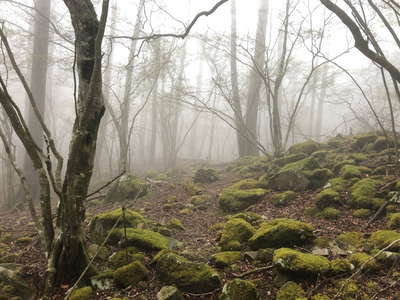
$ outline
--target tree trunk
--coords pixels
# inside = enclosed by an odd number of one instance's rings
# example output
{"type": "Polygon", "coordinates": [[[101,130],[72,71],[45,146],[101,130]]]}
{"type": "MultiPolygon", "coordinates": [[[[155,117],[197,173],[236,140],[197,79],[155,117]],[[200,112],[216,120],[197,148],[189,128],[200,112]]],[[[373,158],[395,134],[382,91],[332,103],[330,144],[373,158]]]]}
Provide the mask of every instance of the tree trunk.
{"type": "MultiPolygon", "coordinates": [[[[36,100],[36,104],[42,116],[44,117],[46,97],[46,87],[48,64],[49,38],[49,24],[51,8],[51,4],[50,0],[36,1],[34,20],[34,33],[32,59],[31,76],[30,84],[32,92],[36,100]]],[[[34,199],[38,199],[40,191],[37,176],[31,160],[28,155],[25,155],[23,170],[26,177],[29,188],[34,199]]],[[[29,105],[28,115],[27,119],[29,128],[34,140],[41,149],[43,145],[43,131],[39,123],[31,106],[29,105]]]]}
{"type": "Polygon", "coordinates": [[[246,121],[246,126],[248,134],[248,141],[246,144],[246,155],[258,155],[259,151],[257,146],[258,142],[258,135],[257,131],[258,125],[258,114],[260,102],[260,90],[262,82],[259,71],[264,69],[265,61],[265,54],[266,32],[268,18],[269,4],[269,0],[261,0],[261,4],[259,10],[259,14],[258,21],[255,44],[255,51],[253,65],[250,75],[247,98],[246,121]]]}
{"type": "Polygon", "coordinates": [[[328,85],[328,72],[329,68],[328,65],[325,65],[322,70],[321,87],[320,93],[318,101],[317,112],[316,124],[315,129],[315,134],[317,138],[318,141],[322,141],[322,135],[321,137],[323,126],[323,122],[324,106],[325,104],[328,85]]]}

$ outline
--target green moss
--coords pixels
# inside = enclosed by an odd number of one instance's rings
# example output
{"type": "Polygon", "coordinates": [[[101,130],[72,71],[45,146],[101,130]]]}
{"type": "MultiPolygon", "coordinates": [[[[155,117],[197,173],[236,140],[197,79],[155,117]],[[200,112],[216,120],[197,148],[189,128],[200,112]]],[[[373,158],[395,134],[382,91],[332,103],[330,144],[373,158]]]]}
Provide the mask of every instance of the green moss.
{"type": "Polygon", "coordinates": [[[320,168],[320,166],[318,162],[314,159],[312,158],[305,158],[305,159],[291,163],[287,164],[280,169],[281,172],[286,171],[305,171],[310,170],[308,171],[314,170],[320,168]]]}
{"type": "Polygon", "coordinates": [[[340,175],[345,179],[350,179],[356,177],[360,178],[362,175],[361,168],[358,167],[353,165],[345,165],[341,168],[340,175]]]}
{"type": "Polygon", "coordinates": [[[309,155],[316,151],[320,150],[321,146],[320,144],[312,140],[311,140],[296,144],[290,147],[288,151],[291,154],[300,153],[304,153],[309,155]]]}
{"type": "Polygon", "coordinates": [[[253,249],[268,248],[277,248],[286,246],[303,245],[313,240],[314,239],[313,230],[314,230],[313,226],[307,223],[302,222],[291,219],[282,218],[263,223],[260,228],[256,231],[249,241],[250,245],[253,249]]]}
{"type": "Polygon", "coordinates": [[[339,218],[342,214],[343,213],[339,210],[335,208],[331,207],[326,207],[328,208],[324,208],[318,215],[320,217],[324,219],[331,220],[335,220],[339,218]]]}
{"type": "Polygon", "coordinates": [[[353,212],[353,216],[361,219],[365,219],[371,216],[374,213],[369,209],[358,209],[353,212]]]}
{"type": "Polygon", "coordinates": [[[388,216],[387,227],[390,229],[400,229],[400,213],[393,213],[388,216]]]}
{"type": "Polygon", "coordinates": [[[233,279],[233,280],[225,284],[223,288],[222,292],[218,300],[258,300],[259,296],[255,285],[251,281],[247,280],[237,279],[233,279]]]}
{"type": "Polygon", "coordinates": [[[352,250],[360,249],[364,246],[365,241],[363,233],[359,232],[346,232],[341,234],[336,237],[336,241],[338,242],[339,246],[345,249],[352,250]]]}
{"type": "Polygon", "coordinates": [[[221,193],[219,199],[219,204],[222,210],[229,212],[233,212],[242,210],[254,204],[262,199],[266,194],[268,190],[262,189],[253,189],[243,190],[231,188],[225,188],[221,193]]]}
{"type": "Polygon", "coordinates": [[[299,298],[306,297],[306,293],[305,292],[301,287],[301,286],[294,282],[289,281],[282,286],[277,293],[276,300],[296,300],[299,298]]]}
{"type": "Polygon", "coordinates": [[[123,212],[121,208],[113,211],[106,212],[95,216],[92,220],[89,225],[89,233],[93,241],[100,244],[118,220],[117,228],[121,228],[125,226],[128,227],[135,227],[140,224],[143,224],[148,222],[146,218],[139,213],[128,209],[125,210],[125,219],[123,216],[123,212]]]}
{"type": "Polygon", "coordinates": [[[305,191],[310,184],[310,181],[302,171],[294,170],[288,170],[286,171],[280,171],[272,176],[265,180],[265,186],[273,190],[278,191],[285,191],[289,190],[296,191],[305,191]]]}
{"type": "Polygon", "coordinates": [[[234,189],[239,189],[243,190],[252,189],[256,189],[261,187],[259,181],[255,179],[251,178],[247,179],[245,179],[235,183],[233,185],[229,186],[234,189]]]}
{"type": "MultiPolygon", "coordinates": [[[[399,233],[395,231],[385,230],[381,230],[373,233],[368,240],[368,243],[372,248],[383,249],[387,247],[392,243],[400,239],[400,233],[399,233]]],[[[389,248],[386,250],[391,251],[400,251],[400,242],[397,242],[389,248]]]]}
{"type": "Polygon", "coordinates": [[[330,263],[328,259],[324,257],[316,255],[303,253],[299,251],[288,248],[280,248],[274,252],[273,262],[282,270],[284,271],[302,274],[314,275],[327,273],[330,269],[330,263]]]}
{"type": "Polygon", "coordinates": [[[265,249],[260,249],[257,251],[256,258],[257,260],[262,262],[264,263],[268,263],[272,262],[273,256],[273,254],[275,250],[271,248],[267,248],[265,249]]]}
{"type": "Polygon", "coordinates": [[[185,209],[181,209],[178,213],[181,215],[189,215],[193,214],[193,210],[189,208],[183,208],[185,209]]]}
{"type": "Polygon", "coordinates": [[[209,266],[205,264],[192,262],[168,250],[164,250],[159,253],[156,256],[153,260],[157,272],[156,274],[163,283],[176,285],[181,290],[185,292],[196,293],[206,293],[214,290],[220,286],[221,282],[220,278],[217,272],[209,266]]]}
{"type": "Polygon", "coordinates": [[[125,266],[123,266],[117,269],[114,273],[114,279],[117,286],[124,288],[128,287],[128,286],[137,284],[138,282],[146,280],[148,278],[149,272],[144,265],[140,262],[136,261],[125,266]]]}
{"type": "MultiPolygon", "coordinates": [[[[145,250],[157,250],[166,249],[169,247],[170,241],[169,239],[159,233],[150,230],[142,229],[129,228],[126,230],[127,238],[126,245],[136,247],[145,250]]],[[[111,234],[109,240],[109,244],[117,244],[120,240],[124,240],[124,229],[115,229],[111,234]]]]}
{"type": "Polygon", "coordinates": [[[148,190],[148,184],[144,182],[135,176],[129,175],[124,175],[120,180],[113,185],[109,191],[106,196],[105,201],[121,201],[127,199],[132,199],[146,195],[148,190]]]}
{"type": "Polygon", "coordinates": [[[285,192],[279,193],[272,196],[271,202],[276,206],[286,206],[288,205],[295,200],[296,196],[296,193],[292,191],[287,191],[285,192]]]}
{"type": "Polygon", "coordinates": [[[336,191],[339,192],[343,192],[347,191],[350,187],[352,185],[356,182],[353,181],[358,181],[358,179],[346,180],[340,177],[338,177],[330,179],[328,184],[329,184],[331,189],[336,191]]]}
{"type": "Polygon", "coordinates": [[[16,240],[16,244],[21,245],[26,245],[32,242],[33,240],[33,238],[31,237],[21,237],[16,240]]]}
{"type": "Polygon", "coordinates": [[[255,230],[251,224],[242,219],[236,218],[232,218],[226,223],[222,232],[221,237],[220,244],[223,250],[237,250],[237,243],[241,244],[246,243],[253,234],[255,230]],[[232,242],[238,242],[233,244],[232,242]]]}
{"type": "Polygon", "coordinates": [[[316,195],[316,199],[315,203],[316,205],[319,209],[323,209],[329,207],[340,205],[340,194],[332,189],[329,188],[322,191],[316,195]]]}
{"type": "Polygon", "coordinates": [[[364,134],[354,137],[354,140],[351,146],[351,148],[355,151],[360,151],[368,144],[375,142],[375,141],[377,138],[376,134],[372,133],[368,133],[364,134]]]}
{"type": "Polygon", "coordinates": [[[378,265],[375,259],[371,256],[365,253],[359,252],[361,253],[356,253],[352,254],[349,258],[350,263],[354,265],[357,268],[363,267],[363,270],[370,271],[376,270],[378,269],[378,265]]]}
{"type": "Polygon", "coordinates": [[[167,225],[169,229],[170,228],[174,230],[178,230],[183,231],[185,230],[185,228],[180,220],[176,218],[171,218],[167,225]]]}
{"type": "Polygon", "coordinates": [[[380,184],[380,181],[368,178],[360,180],[351,187],[351,199],[350,204],[357,208],[364,208],[376,210],[384,203],[385,199],[375,198],[378,192],[378,188],[380,184]]]}
{"type": "Polygon", "coordinates": [[[319,169],[321,168],[310,171],[306,174],[310,180],[311,181],[310,185],[311,189],[315,189],[320,188],[326,185],[327,182],[334,176],[331,170],[330,170],[326,168],[319,169]]]}
{"type": "Polygon", "coordinates": [[[353,270],[354,269],[354,265],[351,264],[349,260],[345,259],[335,259],[331,261],[331,270],[333,274],[338,275],[350,274],[353,270]]]}
{"type": "Polygon", "coordinates": [[[199,168],[201,169],[197,169],[195,173],[193,178],[193,182],[198,183],[211,183],[216,181],[219,179],[217,173],[218,172],[214,169],[208,168],[199,168]]]}
{"type": "Polygon", "coordinates": [[[328,248],[330,246],[331,240],[329,238],[325,237],[318,237],[314,240],[313,245],[319,248],[328,248]]]}
{"type": "Polygon", "coordinates": [[[359,163],[368,159],[368,156],[366,154],[362,153],[353,153],[349,155],[349,159],[351,159],[355,161],[357,163],[359,163]]]}
{"type": "Polygon", "coordinates": [[[252,212],[241,212],[228,217],[231,218],[235,218],[242,219],[254,226],[259,225],[259,224],[263,219],[264,218],[260,215],[256,213],[252,212]]]}
{"type": "Polygon", "coordinates": [[[228,252],[223,252],[217,253],[211,256],[211,260],[212,264],[216,266],[218,268],[223,268],[228,267],[237,262],[241,260],[242,256],[241,252],[237,251],[226,251],[228,252]]]}
{"type": "Polygon", "coordinates": [[[139,253],[137,249],[133,247],[130,247],[126,250],[121,250],[112,254],[108,259],[111,266],[115,268],[121,267],[130,263],[134,261],[139,261],[144,262],[145,260],[145,256],[141,253],[139,253]]]}
{"type": "Polygon", "coordinates": [[[330,297],[323,294],[319,294],[321,293],[317,294],[311,297],[311,300],[328,300],[332,299],[330,297]]]}
{"type": "Polygon", "coordinates": [[[184,182],[182,186],[185,192],[191,196],[193,196],[201,194],[202,191],[200,187],[199,187],[195,184],[193,182],[187,181],[188,182],[184,182]]]}
{"type": "Polygon", "coordinates": [[[276,159],[272,162],[275,162],[273,163],[281,167],[290,163],[296,162],[297,161],[302,160],[308,157],[308,155],[304,153],[295,153],[297,154],[292,154],[276,159]]]}
{"type": "Polygon", "coordinates": [[[336,282],[336,286],[341,290],[341,294],[344,298],[345,296],[345,300],[348,300],[353,299],[348,297],[357,297],[359,293],[359,289],[357,284],[353,281],[345,280],[340,280],[336,282]]]}
{"type": "Polygon", "coordinates": [[[209,205],[209,204],[212,200],[212,196],[208,194],[203,194],[201,195],[192,196],[189,201],[190,201],[191,205],[192,203],[196,208],[201,209],[207,209],[209,205]]]}
{"type": "Polygon", "coordinates": [[[89,300],[93,299],[93,291],[91,287],[83,287],[72,292],[71,297],[70,295],[69,300],[89,300]]]}

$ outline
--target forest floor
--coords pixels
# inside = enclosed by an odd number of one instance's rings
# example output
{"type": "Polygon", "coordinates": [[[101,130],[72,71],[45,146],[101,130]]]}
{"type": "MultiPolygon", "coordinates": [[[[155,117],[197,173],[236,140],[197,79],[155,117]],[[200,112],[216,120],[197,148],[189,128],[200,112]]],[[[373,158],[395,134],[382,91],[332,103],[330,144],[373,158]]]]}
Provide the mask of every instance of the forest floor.
{"type": "MultiPolygon", "coordinates": [[[[185,245],[178,252],[199,262],[209,263],[211,255],[217,252],[220,234],[212,227],[216,224],[226,222],[228,214],[221,211],[218,202],[219,195],[223,189],[242,179],[240,175],[227,165],[215,167],[219,177],[217,181],[210,183],[196,184],[202,193],[210,194],[214,200],[202,209],[197,209],[187,214],[182,213],[182,207],[190,203],[191,195],[186,186],[191,183],[196,168],[187,168],[171,172],[166,180],[154,181],[147,195],[136,200],[123,203],[130,209],[140,212],[143,216],[164,225],[172,218],[178,218],[186,230],[175,232],[173,237],[185,245]],[[178,207],[165,209],[165,204],[171,196],[176,197],[176,201],[183,204],[178,207]]],[[[369,218],[362,219],[353,216],[353,209],[345,205],[341,209],[342,215],[337,219],[329,220],[311,215],[306,211],[315,207],[315,196],[322,190],[319,189],[297,193],[296,199],[286,206],[278,207],[272,204],[271,200],[275,192],[270,192],[260,201],[245,210],[259,214],[266,220],[272,220],[278,218],[288,218],[313,224],[316,236],[332,239],[344,232],[362,232],[367,239],[376,230],[386,229],[386,219],[382,216],[367,226],[369,218]]],[[[39,290],[43,290],[43,286],[46,262],[34,227],[27,212],[17,211],[0,214],[0,249],[8,250],[0,253],[0,258],[6,254],[14,256],[12,262],[23,265],[22,276],[39,290]]],[[[336,297],[336,299],[400,299],[400,281],[394,279],[394,272],[399,276],[400,269],[398,261],[388,268],[383,267],[373,272],[359,272],[350,279],[358,285],[358,291],[353,295],[336,297]]],[[[104,291],[96,291],[92,299],[111,299],[117,297],[132,299],[156,299],[156,295],[163,284],[156,279],[155,271],[149,268],[152,273],[149,280],[143,284],[121,290],[114,288],[104,291]]],[[[322,276],[312,279],[302,275],[296,279],[306,292],[309,299],[320,292],[330,296],[322,299],[333,299],[337,288],[336,281],[349,278],[349,274],[345,276],[322,276]]],[[[243,276],[243,279],[250,280],[255,283],[261,299],[274,299],[279,288],[274,282],[277,275],[276,268],[265,269],[243,276]]],[[[246,272],[267,266],[271,263],[255,263],[250,254],[233,267],[218,270],[224,283],[246,272]]],[[[100,203],[88,205],[86,226],[96,214],[121,208],[122,202],[100,203]]],[[[201,294],[184,293],[185,299],[217,299],[222,290],[218,289],[209,293],[201,294]]],[[[70,286],[63,286],[60,290],[54,291],[54,299],[61,299],[70,286]]],[[[341,197],[349,197],[347,192],[343,192],[341,197]]],[[[298,250],[310,251],[299,247],[294,247],[298,250]]],[[[97,262],[98,267],[102,268],[102,262],[97,262]]]]}

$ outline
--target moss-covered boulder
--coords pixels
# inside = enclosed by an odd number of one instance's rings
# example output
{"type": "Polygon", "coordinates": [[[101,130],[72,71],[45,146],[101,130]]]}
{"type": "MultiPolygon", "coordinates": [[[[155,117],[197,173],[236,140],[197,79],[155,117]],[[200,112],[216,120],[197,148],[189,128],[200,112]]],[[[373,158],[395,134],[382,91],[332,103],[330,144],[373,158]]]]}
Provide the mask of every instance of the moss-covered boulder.
{"type": "Polygon", "coordinates": [[[221,283],[220,277],[216,271],[206,264],[192,262],[168,250],[163,250],[155,256],[153,260],[159,280],[167,284],[171,284],[176,286],[181,290],[185,292],[196,293],[206,293],[214,290],[219,287],[220,287],[221,283]]]}
{"type": "Polygon", "coordinates": [[[264,219],[264,217],[256,213],[247,211],[248,212],[241,212],[233,215],[228,218],[230,219],[235,218],[242,219],[254,226],[256,226],[260,224],[264,219]]]}
{"type": "Polygon", "coordinates": [[[276,296],[276,300],[295,300],[302,299],[306,297],[306,293],[305,292],[301,287],[301,286],[294,282],[290,281],[288,281],[279,289],[276,296]]]}
{"type": "Polygon", "coordinates": [[[199,168],[201,169],[197,169],[195,173],[193,178],[193,182],[198,183],[211,183],[216,181],[219,179],[217,173],[218,172],[214,169],[208,168],[199,168]]]}
{"type": "Polygon", "coordinates": [[[400,251],[400,242],[395,242],[400,239],[400,233],[395,231],[387,230],[381,230],[373,233],[367,241],[371,248],[382,249],[383,249],[394,243],[392,246],[385,250],[390,251],[400,251]]]}
{"type": "Polygon", "coordinates": [[[354,211],[353,214],[354,217],[362,219],[365,219],[371,216],[374,213],[369,209],[358,209],[354,211]]]}
{"type": "Polygon", "coordinates": [[[171,245],[171,240],[159,233],[150,230],[133,228],[129,228],[126,230],[127,238],[125,242],[125,234],[124,229],[117,229],[113,230],[111,234],[108,243],[114,245],[120,241],[124,241],[127,246],[131,246],[136,247],[140,249],[147,250],[160,250],[169,248],[171,245]]]}
{"type": "Polygon", "coordinates": [[[340,194],[332,189],[329,188],[322,191],[316,195],[315,205],[320,209],[323,209],[328,207],[332,207],[340,205],[340,194]]]}
{"type": "Polygon", "coordinates": [[[343,275],[350,274],[355,268],[353,264],[347,259],[344,259],[338,258],[331,261],[331,272],[335,275],[343,275]]]}
{"type": "Polygon", "coordinates": [[[114,183],[105,197],[105,201],[112,201],[110,202],[118,201],[122,201],[128,199],[133,199],[141,197],[147,194],[148,188],[148,184],[137,177],[130,175],[123,175],[118,181],[114,183]]]}
{"type": "Polygon", "coordinates": [[[365,253],[361,252],[357,253],[355,253],[349,256],[349,260],[351,264],[355,266],[357,268],[361,268],[365,271],[373,271],[378,270],[379,266],[376,260],[371,256],[365,253]]]}
{"type": "Polygon", "coordinates": [[[190,199],[190,203],[195,206],[195,208],[202,210],[204,210],[208,208],[213,198],[211,195],[207,194],[203,194],[201,195],[196,195],[191,197],[190,199]]]}
{"type": "Polygon", "coordinates": [[[315,170],[320,168],[320,166],[317,160],[311,157],[309,157],[302,160],[287,164],[280,169],[280,171],[310,171],[315,170]]]}
{"type": "Polygon", "coordinates": [[[335,220],[339,218],[342,214],[343,213],[339,210],[335,208],[331,207],[327,207],[318,213],[317,214],[318,217],[328,220],[335,220]]]}
{"type": "Polygon", "coordinates": [[[231,188],[227,188],[221,191],[219,198],[219,205],[222,210],[228,212],[235,212],[243,210],[259,201],[267,194],[267,190],[259,188],[257,189],[252,189],[244,190],[231,188]]]}
{"type": "Polygon", "coordinates": [[[176,218],[171,218],[167,225],[167,227],[173,230],[181,231],[185,231],[185,227],[184,226],[180,220],[176,218]]]}
{"type": "Polygon", "coordinates": [[[285,171],[281,171],[271,177],[266,181],[265,185],[269,188],[276,191],[285,191],[289,190],[297,192],[300,191],[305,191],[310,184],[310,180],[301,171],[295,170],[289,170],[285,171]]]}
{"type": "Polygon", "coordinates": [[[84,287],[77,289],[71,293],[70,297],[67,299],[74,300],[89,300],[93,299],[93,291],[92,287],[86,286],[88,287],[84,287]]]}
{"type": "Polygon", "coordinates": [[[141,281],[143,281],[147,279],[149,275],[149,271],[147,269],[141,262],[136,261],[124,266],[123,266],[114,271],[114,278],[116,285],[122,288],[125,288],[129,286],[134,285],[141,281]]]}
{"type": "Polygon", "coordinates": [[[387,227],[390,229],[400,229],[400,213],[393,213],[388,216],[387,227]]]}
{"type": "Polygon", "coordinates": [[[251,178],[247,179],[245,179],[237,182],[232,185],[231,184],[231,188],[238,189],[246,190],[251,189],[256,189],[261,187],[261,185],[259,181],[255,179],[251,178]]]}
{"type": "Polygon", "coordinates": [[[259,296],[255,285],[251,281],[247,280],[238,279],[234,279],[223,286],[222,292],[218,300],[258,300],[259,296]]]}
{"type": "Polygon", "coordinates": [[[292,191],[285,191],[287,192],[278,193],[272,196],[271,202],[276,206],[286,206],[288,205],[295,200],[296,196],[296,193],[292,191]]]}
{"type": "Polygon", "coordinates": [[[351,188],[351,196],[350,203],[353,207],[360,208],[365,208],[375,210],[379,208],[385,201],[385,200],[377,197],[379,185],[382,183],[380,181],[369,178],[364,178],[354,184],[351,188]]]}
{"type": "Polygon", "coordinates": [[[184,300],[184,299],[180,291],[174,286],[165,286],[160,289],[160,291],[156,294],[157,300],[184,300]]]}
{"type": "Polygon", "coordinates": [[[89,225],[89,234],[92,241],[101,244],[104,240],[108,233],[113,227],[116,223],[117,228],[128,227],[136,227],[140,224],[144,224],[149,221],[139,213],[128,209],[125,210],[125,218],[123,215],[123,211],[121,208],[113,211],[102,213],[95,216],[91,221],[89,225]]]}
{"type": "Polygon", "coordinates": [[[294,154],[286,155],[286,156],[278,158],[273,161],[274,164],[281,167],[290,163],[291,163],[302,160],[308,157],[308,155],[304,153],[296,153],[294,154]]]}
{"type": "Polygon", "coordinates": [[[362,177],[363,174],[367,174],[371,172],[371,170],[365,167],[361,167],[352,165],[344,165],[341,169],[340,174],[342,178],[347,179],[358,178],[362,177]]]}
{"type": "Polygon", "coordinates": [[[315,189],[320,188],[326,185],[327,182],[334,176],[332,171],[326,168],[319,168],[314,170],[305,172],[310,181],[310,185],[308,186],[312,189],[315,189]]]}
{"type": "Polygon", "coordinates": [[[223,230],[221,234],[220,245],[223,251],[240,250],[253,234],[254,234],[255,230],[253,226],[244,220],[239,218],[231,218],[225,225],[223,230]]]}
{"type": "Polygon", "coordinates": [[[362,249],[365,243],[364,233],[360,232],[344,232],[336,237],[336,241],[338,245],[342,248],[346,250],[352,250],[350,251],[358,250],[362,249]]]}
{"type": "Polygon", "coordinates": [[[368,134],[364,134],[354,137],[353,142],[351,145],[351,147],[353,151],[357,151],[359,152],[368,144],[375,142],[377,138],[377,135],[373,133],[366,133],[368,134]]]}
{"type": "Polygon", "coordinates": [[[299,153],[304,153],[310,155],[315,152],[321,149],[321,145],[318,143],[312,140],[308,140],[310,141],[307,141],[300,143],[294,145],[289,148],[288,153],[292,154],[299,153]]]}
{"type": "Polygon", "coordinates": [[[211,263],[217,267],[218,268],[224,268],[228,267],[242,259],[242,253],[239,251],[225,251],[227,252],[223,252],[217,253],[211,256],[211,263]]]}
{"type": "Polygon", "coordinates": [[[280,248],[274,252],[273,261],[275,265],[277,265],[279,269],[285,272],[295,273],[300,274],[317,275],[322,274],[329,272],[330,268],[330,263],[328,259],[324,257],[312,254],[308,254],[295,250],[288,248],[280,248]]]}
{"type": "Polygon", "coordinates": [[[145,256],[144,254],[139,252],[136,248],[132,247],[128,247],[127,249],[121,250],[114,253],[108,258],[109,264],[110,262],[111,267],[116,268],[118,268],[128,264],[134,261],[138,261],[143,262],[145,261],[145,256]]]}
{"type": "Polygon", "coordinates": [[[289,247],[297,245],[300,246],[306,244],[314,239],[313,226],[309,224],[291,219],[286,219],[282,218],[263,223],[250,239],[249,241],[251,248],[256,250],[262,248],[272,248],[289,247]]]}
{"type": "Polygon", "coordinates": [[[17,264],[5,263],[0,265],[0,299],[14,299],[18,299],[29,300],[34,299],[35,294],[35,290],[24,281],[20,275],[20,271],[23,266],[17,264]]]}

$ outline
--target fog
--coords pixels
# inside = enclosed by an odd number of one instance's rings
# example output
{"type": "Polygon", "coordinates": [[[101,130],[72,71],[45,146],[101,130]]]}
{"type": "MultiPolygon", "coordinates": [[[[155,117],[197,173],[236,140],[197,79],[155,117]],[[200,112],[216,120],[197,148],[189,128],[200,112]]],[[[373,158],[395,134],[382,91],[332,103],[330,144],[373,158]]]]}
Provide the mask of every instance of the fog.
{"type": "MultiPolygon", "coordinates": [[[[92,182],[104,182],[116,176],[125,168],[128,173],[144,175],[151,171],[164,170],[197,163],[212,164],[232,161],[240,156],[238,145],[240,127],[235,119],[232,85],[231,3],[225,3],[209,16],[199,18],[185,39],[170,37],[155,38],[154,34],[182,34],[188,25],[198,13],[212,8],[216,1],[157,1],[134,1],[115,1],[110,2],[110,10],[102,49],[103,61],[103,92],[106,103],[106,111],[100,127],[92,182]]],[[[249,104],[249,86],[252,75],[259,89],[259,102],[256,115],[256,136],[250,138],[259,155],[273,155],[276,150],[273,139],[270,89],[274,89],[277,80],[281,80],[276,101],[279,106],[282,153],[295,143],[310,139],[324,141],[339,134],[353,134],[365,131],[381,130],[376,115],[385,129],[391,130],[390,114],[379,68],[355,48],[352,35],[340,20],[317,1],[290,1],[286,12],[286,1],[271,1],[267,3],[265,39],[261,65],[256,65],[255,48],[260,1],[245,1],[237,0],[236,16],[237,34],[235,63],[237,67],[238,93],[243,119],[249,104]],[[284,71],[279,79],[279,63],[284,63],[284,71]],[[285,20],[289,21],[285,36],[285,20]],[[286,53],[281,61],[284,44],[286,53]]],[[[75,113],[74,95],[79,78],[73,76],[74,62],[74,35],[69,16],[63,1],[51,1],[47,69],[44,118],[62,156],[67,157],[75,113]]],[[[12,1],[2,0],[0,18],[18,65],[29,82],[33,63],[37,58],[33,52],[35,21],[41,17],[33,1],[12,1]]],[[[29,111],[29,100],[3,50],[0,69],[6,79],[9,92],[26,117],[29,111]]],[[[372,14],[365,16],[388,57],[396,57],[398,49],[384,25],[372,14]]],[[[19,190],[18,180],[11,170],[7,157],[3,153],[1,189],[11,200],[19,190]]],[[[26,152],[17,136],[13,133],[4,113],[1,126],[6,130],[18,165],[22,166],[27,159],[26,152]]],[[[98,15],[101,11],[101,1],[94,1],[98,15]]],[[[394,116],[398,111],[398,101],[393,101],[394,116]]],[[[390,93],[394,97],[393,85],[389,83],[390,93]]]]}

